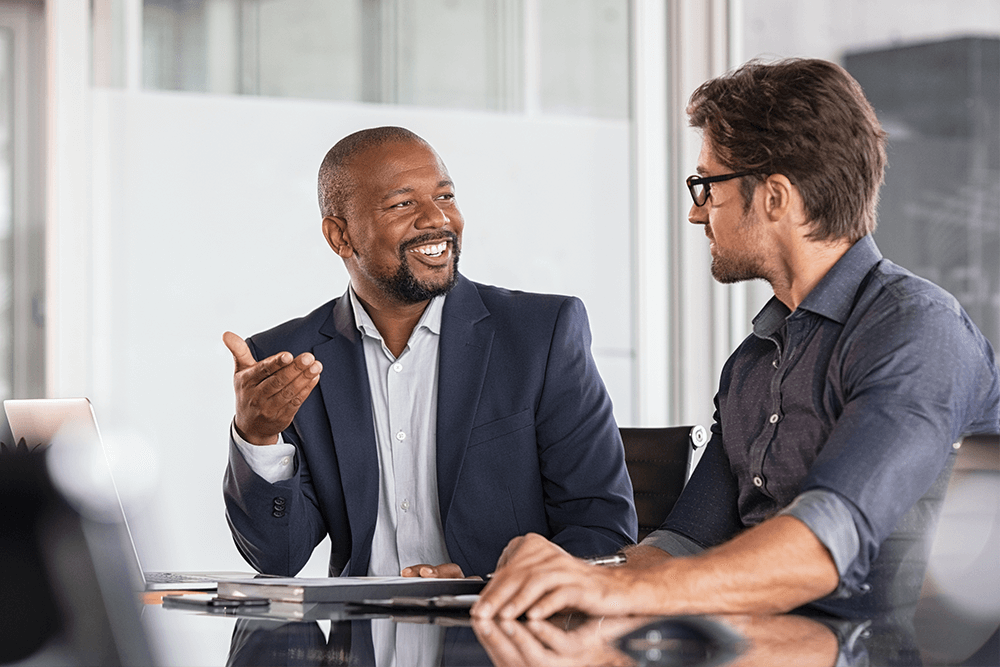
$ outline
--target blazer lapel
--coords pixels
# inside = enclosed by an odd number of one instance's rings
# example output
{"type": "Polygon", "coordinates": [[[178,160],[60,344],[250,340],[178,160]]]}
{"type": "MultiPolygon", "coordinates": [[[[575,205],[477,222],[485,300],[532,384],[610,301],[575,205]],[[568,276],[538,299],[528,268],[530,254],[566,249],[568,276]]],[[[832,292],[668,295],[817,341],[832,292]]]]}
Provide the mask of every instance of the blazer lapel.
{"type": "Polygon", "coordinates": [[[461,275],[458,283],[448,295],[443,309],[440,348],[437,418],[437,480],[442,526],[446,526],[448,514],[464,459],[484,382],[494,330],[489,318],[489,312],[484,305],[474,284],[461,275]]]}
{"type": "Polygon", "coordinates": [[[330,317],[320,331],[331,339],[313,348],[313,353],[324,366],[319,383],[331,429],[351,531],[354,554],[362,554],[368,550],[374,531],[377,515],[379,479],[377,450],[373,425],[369,382],[360,332],[355,327],[348,297],[346,293],[336,304],[330,317]],[[359,553],[359,547],[368,544],[363,551],[359,553]]]}

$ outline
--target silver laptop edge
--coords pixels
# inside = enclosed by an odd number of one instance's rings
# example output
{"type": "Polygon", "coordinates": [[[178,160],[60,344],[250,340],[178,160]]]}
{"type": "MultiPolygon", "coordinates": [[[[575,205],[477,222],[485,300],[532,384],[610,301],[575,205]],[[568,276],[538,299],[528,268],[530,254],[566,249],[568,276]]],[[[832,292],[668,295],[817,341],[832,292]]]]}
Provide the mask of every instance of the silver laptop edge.
{"type": "Polygon", "coordinates": [[[215,590],[217,580],[255,577],[254,572],[204,572],[176,573],[176,580],[164,583],[149,581],[141,565],[141,560],[113,474],[107,450],[102,440],[93,406],[87,397],[54,399],[9,399],[4,401],[4,407],[15,443],[24,438],[29,448],[40,444],[49,445],[60,429],[71,421],[86,425],[101,448],[117,503],[117,520],[124,528],[129,543],[122,548],[131,552],[132,558],[127,558],[131,577],[141,590],[215,590]]]}

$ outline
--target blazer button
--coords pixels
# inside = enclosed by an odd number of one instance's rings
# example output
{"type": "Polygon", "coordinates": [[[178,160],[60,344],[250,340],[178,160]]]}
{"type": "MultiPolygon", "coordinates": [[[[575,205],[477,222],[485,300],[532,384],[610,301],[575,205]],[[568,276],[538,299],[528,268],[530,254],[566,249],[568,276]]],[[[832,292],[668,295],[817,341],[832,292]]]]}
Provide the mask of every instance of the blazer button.
{"type": "Polygon", "coordinates": [[[272,515],[276,518],[281,518],[286,514],[282,511],[276,510],[272,512],[272,515]]]}
{"type": "Polygon", "coordinates": [[[275,497],[273,501],[276,506],[284,506],[286,502],[284,498],[282,497],[275,497]]]}

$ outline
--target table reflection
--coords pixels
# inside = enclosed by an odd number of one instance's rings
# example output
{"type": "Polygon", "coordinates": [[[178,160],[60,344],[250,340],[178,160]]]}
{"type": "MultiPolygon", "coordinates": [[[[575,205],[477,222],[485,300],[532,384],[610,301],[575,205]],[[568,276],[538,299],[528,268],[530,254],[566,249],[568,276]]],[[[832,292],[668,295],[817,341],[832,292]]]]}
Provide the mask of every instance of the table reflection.
{"type": "Polygon", "coordinates": [[[391,616],[335,619],[327,623],[316,620],[296,621],[267,618],[236,618],[226,665],[372,665],[380,667],[433,667],[455,665],[558,667],[698,666],[769,667],[788,665],[822,667],[861,665],[921,665],[921,659],[907,617],[852,621],[810,615],[679,617],[616,617],[594,618],[570,614],[543,621],[493,621],[451,616],[391,616]]]}
{"type": "Polygon", "coordinates": [[[245,667],[260,665],[369,665],[383,667],[429,667],[493,665],[486,651],[479,643],[467,619],[455,619],[448,617],[402,616],[332,621],[326,633],[318,621],[284,621],[268,619],[238,618],[234,627],[227,665],[245,667]]]}

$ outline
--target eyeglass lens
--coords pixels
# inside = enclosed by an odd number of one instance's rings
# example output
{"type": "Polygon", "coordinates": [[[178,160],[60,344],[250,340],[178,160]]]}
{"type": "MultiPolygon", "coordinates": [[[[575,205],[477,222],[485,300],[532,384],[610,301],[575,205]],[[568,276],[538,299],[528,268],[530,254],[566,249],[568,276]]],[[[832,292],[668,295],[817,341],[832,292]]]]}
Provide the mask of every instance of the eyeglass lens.
{"type": "Polygon", "coordinates": [[[707,201],[709,194],[710,184],[701,182],[697,183],[691,183],[699,178],[695,176],[690,176],[686,182],[693,200],[696,206],[703,206],[707,201]]]}

